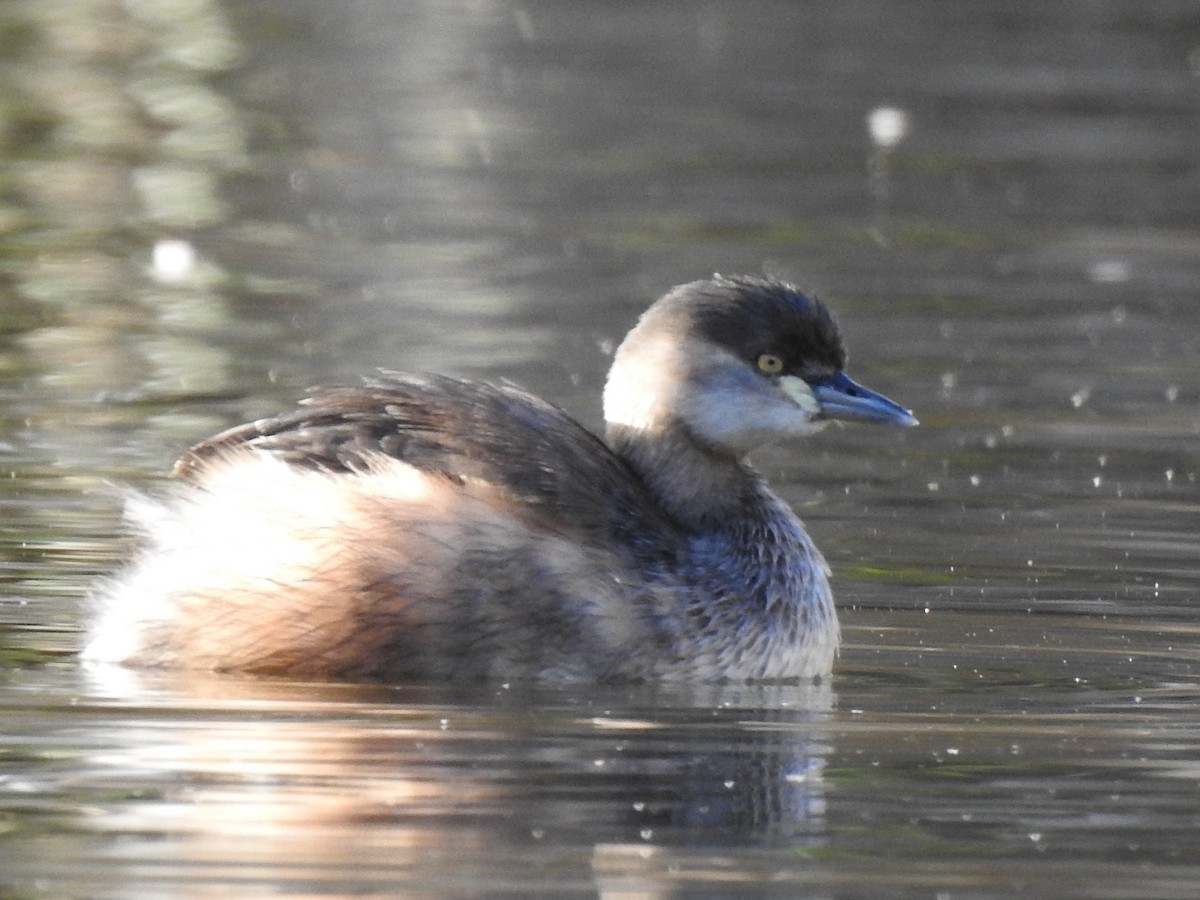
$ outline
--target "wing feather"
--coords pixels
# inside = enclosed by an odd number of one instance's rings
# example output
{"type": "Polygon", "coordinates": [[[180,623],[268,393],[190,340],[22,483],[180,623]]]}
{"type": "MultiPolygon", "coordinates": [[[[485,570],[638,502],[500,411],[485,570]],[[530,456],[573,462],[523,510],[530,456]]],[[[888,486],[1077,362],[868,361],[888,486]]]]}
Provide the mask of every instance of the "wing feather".
{"type": "Polygon", "coordinates": [[[513,499],[526,516],[548,527],[622,545],[643,561],[670,548],[679,529],[649,493],[636,473],[598,438],[556,406],[514,387],[441,376],[420,376],[386,373],[361,385],[314,388],[294,411],[233,427],[193,446],[176,464],[174,474],[193,477],[207,463],[238,446],[270,453],[294,466],[340,473],[364,472],[383,456],[400,460],[420,470],[462,483],[468,480],[485,481],[513,499]]]}

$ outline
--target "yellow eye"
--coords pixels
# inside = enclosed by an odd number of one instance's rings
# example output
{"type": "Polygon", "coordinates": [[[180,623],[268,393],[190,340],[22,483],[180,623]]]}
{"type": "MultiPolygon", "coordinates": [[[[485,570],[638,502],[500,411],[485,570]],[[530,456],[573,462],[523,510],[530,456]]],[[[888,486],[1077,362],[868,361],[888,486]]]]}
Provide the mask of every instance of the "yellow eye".
{"type": "Polygon", "coordinates": [[[757,360],[757,366],[760,371],[766,374],[778,374],[783,371],[784,367],[783,360],[778,356],[771,354],[761,354],[757,360]]]}

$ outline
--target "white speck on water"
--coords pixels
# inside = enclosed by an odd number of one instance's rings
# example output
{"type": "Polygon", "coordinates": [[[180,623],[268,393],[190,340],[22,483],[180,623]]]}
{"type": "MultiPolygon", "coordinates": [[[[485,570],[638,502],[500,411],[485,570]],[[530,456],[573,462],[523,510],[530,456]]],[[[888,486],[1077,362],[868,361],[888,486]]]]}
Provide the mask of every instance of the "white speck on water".
{"type": "Polygon", "coordinates": [[[1089,278],[1096,283],[1118,283],[1128,281],[1131,275],[1131,268],[1127,261],[1120,260],[1100,260],[1088,266],[1087,273],[1089,278]]]}
{"type": "Polygon", "coordinates": [[[196,251],[190,242],[178,239],[163,239],[155,243],[152,252],[152,274],[155,279],[164,283],[173,283],[186,280],[193,274],[197,260],[196,251]]]}
{"type": "Polygon", "coordinates": [[[528,11],[523,9],[518,9],[514,11],[515,21],[520,38],[527,43],[531,43],[536,40],[537,34],[532,17],[528,11]]]}
{"type": "Polygon", "coordinates": [[[866,117],[867,130],[873,143],[879,148],[891,148],[900,143],[907,135],[910,129],[910,114],[901,108],[882,106],[871,110],[866,117]]]}

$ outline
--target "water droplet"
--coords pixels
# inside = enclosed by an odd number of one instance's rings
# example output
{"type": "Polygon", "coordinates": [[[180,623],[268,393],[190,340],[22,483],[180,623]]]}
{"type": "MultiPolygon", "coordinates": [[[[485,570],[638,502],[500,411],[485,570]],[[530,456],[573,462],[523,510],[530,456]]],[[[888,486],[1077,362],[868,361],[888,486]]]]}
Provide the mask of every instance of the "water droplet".
{"type": "Polygon", "coordinates": [[[1095,283],[1118,283],[1128,281],[1131,275],[1131,268],[1128,262],[1121,260],[1103,260],[1092,263],[1087,269],[1087,275],[1095,283]]]}
{"type": "Polygon", "coordinates": [[[867,128],[871,139],[876,146],[882,148],[894,147],[906,137],[910,127],[910,116],[908,112],[902,109],[884,106],[875,108],[868,113],[866,119],[867,128]]]}
{"type": "Polygon", "coordinates": [[[166,239],[155,242],[152,252],[152,273],[155,279],[161,282],[170,283],[183,281],[193,274],[197,259],[193,245],[187,241],[175,239],[166,239]]]}

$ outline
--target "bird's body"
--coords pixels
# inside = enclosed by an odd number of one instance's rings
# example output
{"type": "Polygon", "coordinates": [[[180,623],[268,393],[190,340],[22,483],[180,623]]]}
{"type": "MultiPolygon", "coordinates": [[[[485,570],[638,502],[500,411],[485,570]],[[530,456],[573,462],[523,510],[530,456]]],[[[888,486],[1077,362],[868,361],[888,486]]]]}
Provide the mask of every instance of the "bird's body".
{"type": "Polygon", "coordinates": [[[137,499],[132,511],[148,542],[130,568],[99,591],[97,620],[85,656],[94,660],[319,678],[760,680],[818,677],[831,670],[839,634],[824,560],[793,513],[742,459],[748,451],[768,441],[815,431],[828,413],[914,425],[908,412],[845,378],[843,347],[826,309],[789,286],[761,279],[718,279],[681,286],[651,307],[618,350],[605,392],[606,441],[599,440],[558,408],[514,388],[437,376],[385,375],[359,386],[318,389],[291,413],[233,428],[192,448],[175,469],[190,483],[165,503],[137,499]]]}

